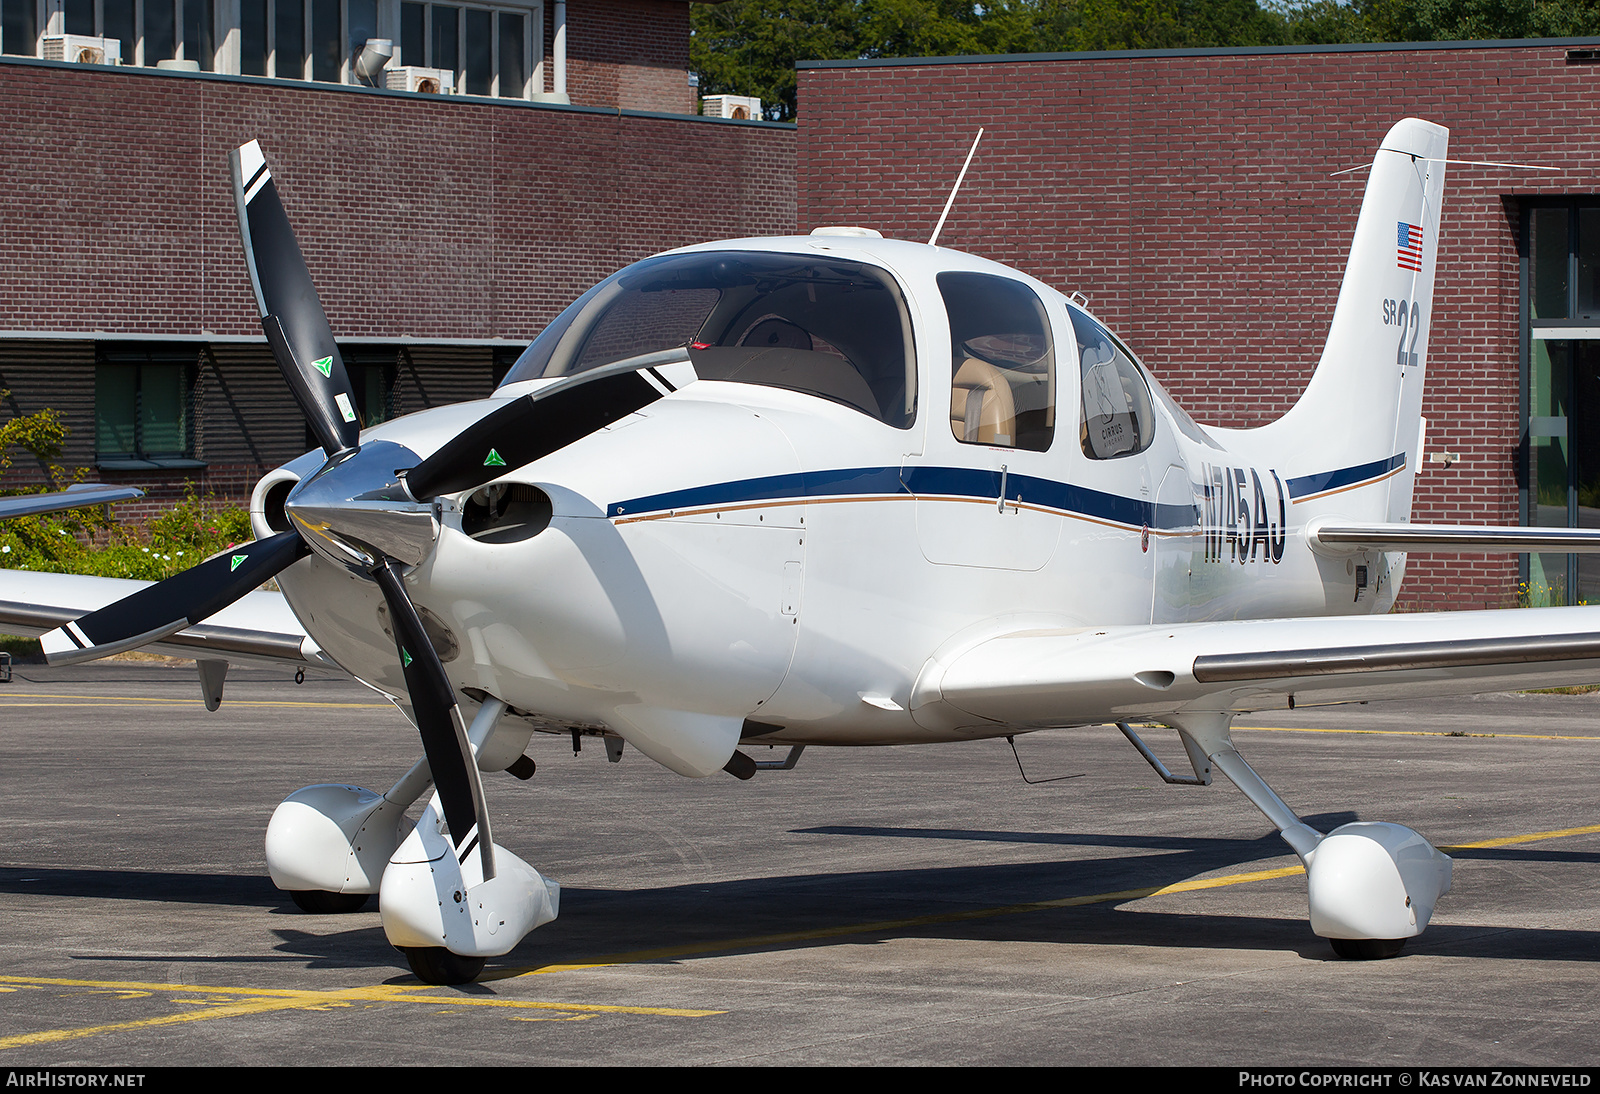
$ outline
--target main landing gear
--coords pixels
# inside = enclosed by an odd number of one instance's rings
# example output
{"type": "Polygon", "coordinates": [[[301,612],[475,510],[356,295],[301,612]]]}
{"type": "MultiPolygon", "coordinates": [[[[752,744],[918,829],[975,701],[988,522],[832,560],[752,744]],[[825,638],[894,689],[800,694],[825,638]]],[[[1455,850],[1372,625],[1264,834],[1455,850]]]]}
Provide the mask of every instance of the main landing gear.
{"type": "Polygon", "coordinates": [[[1126,723],[1119,726],[1163,778],[1170,782],[1210,784],[1213,767],[1220,769],[1273,824],[1305,865],[1311,926],[1315,934],[1329,939],[1337,956],[1352,960],[1371,960],[1395,957],[1408,939],[1423,932],[1439,897],[1451,888],[1452,862],[1416,832],[1399,824],[1355,821],[1324,835],[1303,822],[1244,760],[1230,738],[1231,714],[1223,711],[1172,715],[1164,720],[1179,731],[1196,776],[1171,776],[1126,723]]]}

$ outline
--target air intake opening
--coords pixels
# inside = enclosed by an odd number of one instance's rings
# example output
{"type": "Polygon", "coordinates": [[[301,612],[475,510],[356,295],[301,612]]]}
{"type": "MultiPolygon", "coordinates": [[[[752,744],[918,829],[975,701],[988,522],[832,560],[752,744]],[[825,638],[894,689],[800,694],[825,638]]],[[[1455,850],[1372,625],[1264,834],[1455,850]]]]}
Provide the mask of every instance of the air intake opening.
{"type": "Polygon", "coordinates": [[[285,504],[286,498],[298,484],[297,479],[286,479],[272,485],[263,497],[263,518],[271,529],[278,534],[292,530],[292,525],[286,513],[285,504]]]}
{"type": "Polygon", "coordinates": [[[468,498],[462,509],[462,529],[470,537],[480,542],[498,544],[518,542],[534,537],[545,529],[550,522],[553,510],[549,496],[535,486],[515,483],[498,483],[479,489],[468,498]]]}

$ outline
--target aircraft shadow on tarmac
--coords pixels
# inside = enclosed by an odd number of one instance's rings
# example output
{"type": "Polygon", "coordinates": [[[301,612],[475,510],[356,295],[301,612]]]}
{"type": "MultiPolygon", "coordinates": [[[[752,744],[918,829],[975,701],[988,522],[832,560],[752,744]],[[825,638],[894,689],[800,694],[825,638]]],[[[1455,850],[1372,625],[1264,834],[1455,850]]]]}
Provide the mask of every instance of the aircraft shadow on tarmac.
{"type": "MultiPolygon", "coordinates": [[[[978,942],[1033,942],[1087,945],[1291,950],[1310,960],[1334,960],[1329,946],[1311,934],[1300,909],[1278,916],[1170,912],[1120,901],[990,914],[986,910],[1172,885],[1221,870],[1284,866],[1292,862],[1275,832],[1251,840],[1141,835],[880,827],[826,826],[796,830],[797,834],[1137,849],[1148,853],[1040,861],[825,872],[687,883],[626,890],[567,887],[559,920],[530,937],[504,958],[490,960],[487,979],[548,963],[580,963],[622,953],[683,949],[694,953],[649,959],[666,963],[694,960],[694,954],[733,954],[879,943],[907,936],[978,942]]],[[[302,917],[265,876],[0,866],[0,894],[77,899],[141,900],[249,908],[302,917]]],[[[366,911],[343,918],[303,916],[304,927],[275,926],[273,954],[196,955],[192,960],[215,964],[304,961],[309,968],[388,967],[403,963],[384,938],[371,900],[366,911]]],[[[1424,936],[1409,943],[1405,953],[1586,962],[1600,959],[1600,931],[1436,922],[1424,936]]],[[[1458,850],[1457,858],[1600,865],[1600,854],[1511,848],[1458,850]]],[[[1344,813],[1305,818],[1323,831],[1356,818],[1344,813]]],[[[147,960],[190,961],[163,953],[147,960]]],[[[1271,884],[1302,884],[1287,877],[1271,884]]]]}

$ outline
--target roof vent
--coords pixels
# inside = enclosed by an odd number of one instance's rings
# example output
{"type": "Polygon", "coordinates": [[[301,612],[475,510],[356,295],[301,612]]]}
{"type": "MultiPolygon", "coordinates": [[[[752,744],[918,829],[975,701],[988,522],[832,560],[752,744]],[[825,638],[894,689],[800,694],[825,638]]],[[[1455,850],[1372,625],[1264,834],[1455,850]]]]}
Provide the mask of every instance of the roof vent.
{"type": "Polygon", "coordinates": [[[826,226],[814,228],[809,234],[813,236],[838,236],[876,238],[884,238],[880,232],[871,228],[856,226],[844,226],[826,226]]]}

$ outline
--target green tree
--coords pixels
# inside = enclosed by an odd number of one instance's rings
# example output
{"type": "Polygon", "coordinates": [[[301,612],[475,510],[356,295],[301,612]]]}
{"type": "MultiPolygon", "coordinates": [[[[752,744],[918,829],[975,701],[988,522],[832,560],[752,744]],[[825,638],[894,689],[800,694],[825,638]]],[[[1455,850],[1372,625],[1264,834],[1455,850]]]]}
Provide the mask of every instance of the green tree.
{"type": "Polygon", "coordinates": [[[1315,0],[1305,4],[1277,3],[1272,10],[1283,18],[1291,41],[1305,43],[1483,40],[1600,35],[1600,0],[1349,0],[1315,0]]]}
{"type": "Polygon", "coordinates": [[[759,95],[771,120],[794,120],[796,99],[795,61],[805,59],[840,59],[860,57],[859,13],[855,0],[730,0],[720,4],[694,4],[691,9],[690,67],[699,75],[701,95],[722,94],[759,95]]]}
{"type": "Polygon", "coordinates": [[[699,76],[701,94],[759,94],[771,120],[794,120],[796,108],[794,65],[799,60],[870,59],[959,55],[1270,44],[1287,40],[1284,15],[1262,10],[1254,0],[729,0],[719,4],[697,4],[692,7],[691,66],[699,76]]]}
{"type": "Polygon", "coordinates": [[[726,93],[760,95],[770,119],[793,120],[796,112],[795,61],[1011,53],[1586,36],[1600,35],[1600,0],[1262,0],[966,0],[729,0],[720,4],[694,4],[692,10],[691,66],[700,76],[702,94],[726,93]]]}

